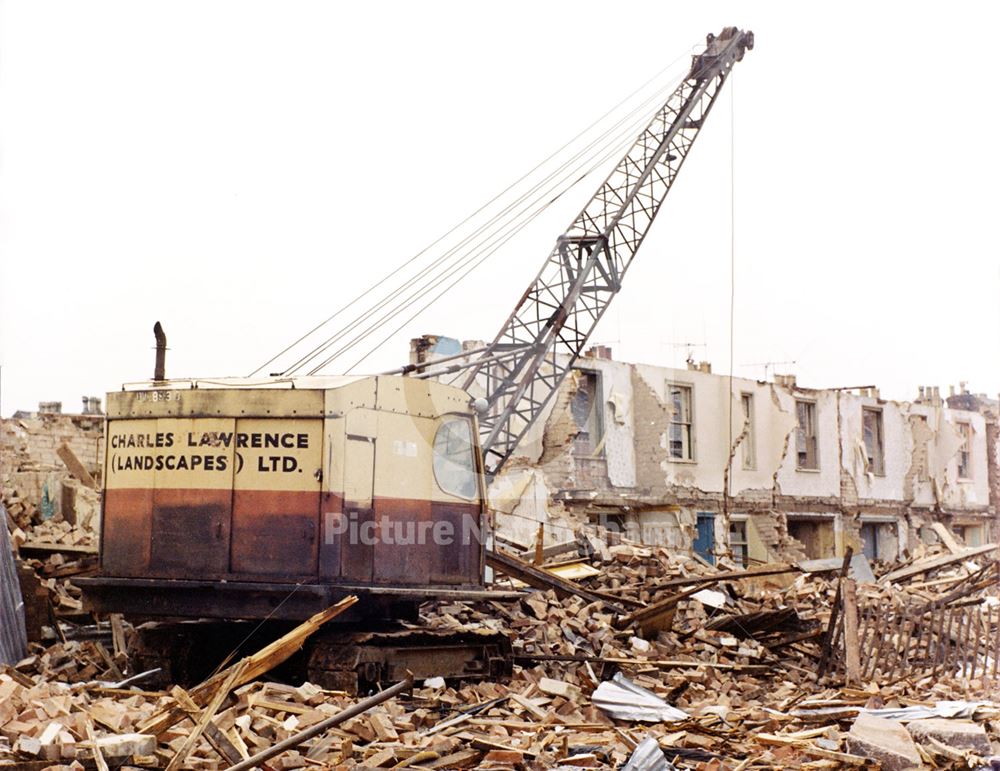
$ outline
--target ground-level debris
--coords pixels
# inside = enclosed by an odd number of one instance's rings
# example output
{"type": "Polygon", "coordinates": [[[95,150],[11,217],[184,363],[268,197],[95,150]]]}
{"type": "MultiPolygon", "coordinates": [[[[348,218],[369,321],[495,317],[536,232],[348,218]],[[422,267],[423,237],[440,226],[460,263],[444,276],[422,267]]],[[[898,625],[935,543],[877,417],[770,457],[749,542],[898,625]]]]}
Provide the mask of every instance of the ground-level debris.
{"type": "Polygon", "coordinates": [[[898,722],[876,717],[862,712],[855,720],[847,736],[846,743],[850,753],[877,760],[885,771],[903,771],[922,768],[923,761],[912,738],[905,728],[898,722]]]}
{"type": "Polygon", "coordinates": [[[668,722],[684,720],[688,717],[687,713],[670,705],[650,691],[635,684],[618,672],[611,680],[602,682],[594,691],[591,698],[593,704],[611,717],[620,720],[646,722],[668,722]]]}
{"type": "Polygon", "coordinates": [[[315,724],[309,728],[297,733],[241,762],[229,767],[226,771],[246,771],[285,751],[296,747],[333,727],[361,714],[412,687],[414,678],[408,676],[406,679],[383,691],[315,724]]]}
{"type": "MultiPolygon", "coordinates": [[[[538,587],[522,588],[517,599],[425,602],[417,620],[402,627],[442,634],[460,630],[502,633],[513,642],[515,667],[510,678],[463,683],[432,676],[357,715],[302,736],[359,700],[307,683],[278,683],[272,666],[302,645],[326,614],[193,687],[151,691],[125,658],[123,620],[49,623],[50,643],[32,644],[27,657],[0,672],[0,762],[128,766],[222,771],[265,751],[276,753],[263,762],[269,768],[565,768],[671,768],[703,771],[872,767],[883,748],[863,746],[865,716],[887,718],[910,742],[903,761],[963,768],[998,739],[1000,708],[989,699],[998,614],[995,553],[983,552],[952,562],[946,543],[922,550],[904,562],[871,565],[880,577],[919,563],[921,572],[888,584],[856,583],[856,631],[844,634],[849,567],[808,572],[787,565],[740,570],[723,560],[717,567],[683,554],[617,539],[592,552],[589,569],[570,582],[550,574],[551,562],[529,565],[538,587]],[[921,732],[916,723],[937,717],[979,725],[921,732]],[[856,649],[856,680],[845,679],[848,646],[856,649]],[[826,649],[830,663],[821,674],[819,664],[826,649]]],[[[54,556],[31,560],[40,571],[60,569],[54,556]]]]}
{"type": "Polygon", "coordinates": [[[626,764],[622,767],[622,771],[672,771],[675,767],[667,761],[665,754],[656,739],[647,735],[635,748],[626,764]]]}
{"type": "Polygon", "coordinates": [[[970,750],[981,756],[987,756],[991,754],[992,748],[985,729],[980,725],[971,721],[936,718],[929,718],[910,722],[906,728],[917,743],[923,743],[929,738],[933,738],[946,745],[959,751],[970,750]]]}

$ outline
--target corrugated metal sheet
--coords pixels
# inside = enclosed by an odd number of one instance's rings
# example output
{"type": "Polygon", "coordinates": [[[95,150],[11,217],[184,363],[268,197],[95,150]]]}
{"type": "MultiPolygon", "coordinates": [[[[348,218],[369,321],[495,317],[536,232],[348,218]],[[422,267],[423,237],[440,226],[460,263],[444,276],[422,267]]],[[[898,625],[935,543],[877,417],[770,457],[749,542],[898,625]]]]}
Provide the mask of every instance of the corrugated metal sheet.
{"type": "Polygon", "coordinates": [[[5,508],[0,503],[0,520],[4,521],[0,529],[0,663],[13,664],[26,656],[26,632],[24,618],[24,605],[11,544],[10,536],[6,522],[7,516],[5,508]]]}
{"type": "Polygon", "coordinates": [[[592,703],[612,718],[626,721],[649,722],[671,722],[683,720],[688,717],[687,713],[669,704],[652,692],[635,684],[619,672],[609,681],[601,682],[591,697],[592,703]]]}
{"type": "Polygon", "coordinates": [[[647,735],[636,747],[626,765],[622,767],[622,771],[676,771],[676,767],[668,761],[655,738],[647,735]]]}

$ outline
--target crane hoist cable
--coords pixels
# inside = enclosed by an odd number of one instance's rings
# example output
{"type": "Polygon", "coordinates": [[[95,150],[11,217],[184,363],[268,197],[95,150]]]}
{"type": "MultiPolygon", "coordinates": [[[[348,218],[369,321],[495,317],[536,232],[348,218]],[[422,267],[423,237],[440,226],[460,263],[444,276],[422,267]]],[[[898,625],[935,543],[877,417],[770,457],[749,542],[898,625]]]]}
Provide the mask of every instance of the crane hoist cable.
{"type": "Polygon", "coordinates": [[[496,252],[559,198],[587,179],[593,173],[614,157],[619,155],[622,148],[620,142],[607,154],[600,159],[589,169],[582,173],[571,185],[559,192],[557,196],[540,207],[527,219],[497,243],[469,268],[391,332],[363,356],[344,371],[347,375],[380,348],[389,342],[394,336],[442,298],[475,269],[496,252]]]}
{"type": "MultiPolygon", "coordinates": [[[[375,321],[370,324],[360,336],[365,339],[371,331],[412,304],[413,295],[392,305],[399,297],[421,281],[434,282],[435,286],[473,259],[479,252],[473,251],[525,212],[534,204],[551,196],[550,201],[556,199],[565,189],[553,196],[553,191],[559,190],[559,185],[568,182],[574,185],[573,176],[590,160],[589,156],[554,185],[538,194],[539,188],[547,184],[559,173],[604,140],[624,124],[625,128],[619,132],[616,142],[629,141],[638,126],[648,120],[650,103],[662,103],[662,93],[673,86],[667,85],[656,92],[553,171],[509,204],[504,209],[448,250],[431,264],[405,282],[381,301],[345,325],[285,370],[285,374],[293,374],[343,338],[374,317],[375,321]],[[535,199],[524,208],[509,217],[510,211],[536,192],[535,199]],[[434,281],[434,270],[448,273],[434,281]],[[449,271],[448,263],[453,260],[457,263],[449,271]],[[469,251],[459,251],[464,246],[469,246],[469,251]],[[495,226],[495,231],[481,235],[495,226]],[[388,305],[388,310],[379,315],[388,305]]],[[[357,338],[313,369],[312,374],[326,366],[344,352],[358,343],[357,338]]],[[[602,152],[606,146],[592,152],[602,152]]]]}
{"type": "Polygon", "coordinates": [[[626,127],[622,135],[603,147],[605,152],[585,170],[581,164],[567,175],[553,189],[554,195],[539,198],[521,210],[522,219],[505,223],[490,236],[491,240],[484,239],[456,264],[409,296],[406,300],[374,322],[342,347],[311,370],[308,374],[315,374],[399,315],[457,273],[461,272],[459,276],[394,330],[345,370],[348,374],[377,350],[390,341],[392,337],[440,299],[564,195],[586,179],[613,158],[619,156],[624,146],[631,143],[637,125],[648,122],[648,115],[644,113],[635,124],[626,127]],[[541,204],[531,211],[530,206],[542,200],[541,204]]]}
{"type": "MultiPolygon", "coordinates": [[[[434,270],[449,271],[448,263],[454,261],[459,269],[480,254],[476,250],[506,227],[514,223],[540,201],[553,201],[580,181],[578,173],[592,158],[595,153],[602,153],[610,146],[605,140],[617,130],[611,141],[614,145],[611,155],[604,155],[608,160],[623,143],[631,140],[637,127],[648,120],[650,103],[662,103],[661,94],[672,86],[667,85],[652,95],[581,150],[565,161],[549,175],[535,184],[494,216],[445,252],[420,272],[403,283],[389,295],[342,327],[285,370],[286,375],[293,373],[370,319],[376,317],[376,323],[389,315],[394,316],[411,304],[404,300],[394,306],[390,304],[422,280],[434,281],[434,270]],[[588,151],[592,151],[579,164],[546,189],[538,191],[588,151]],[[517,212],[510,212],[533,195],[533,199],[517,212]],[[378,313],[388,306],[388,310],[379,317],[378,313]],[[604,141],[603,146],[593,149],[604,141]]],[[[325,360],[316,370],[329,364],[331,360],[325,360]]]]}
{"type": "Polygon", "coordinates": [[[617,103],[561,147],[552,153],[527,172],[434,241],[398,266],[304,334],[255,369],[249,376],[255,375],[275,362],[318,331],[324,326],[385,284],[447,238],[456,232],[564,151],[575,142],[588,133],[670,70],[695,48],[693,47],[684,52],[617,103]]]}

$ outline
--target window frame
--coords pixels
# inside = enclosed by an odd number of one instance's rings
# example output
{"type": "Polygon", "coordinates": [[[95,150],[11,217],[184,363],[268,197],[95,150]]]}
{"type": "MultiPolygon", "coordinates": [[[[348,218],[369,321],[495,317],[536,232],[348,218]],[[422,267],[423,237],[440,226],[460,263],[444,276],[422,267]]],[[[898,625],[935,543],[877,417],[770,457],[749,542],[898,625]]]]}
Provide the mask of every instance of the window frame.
{"type": "Polygon", "coordinates": [[[744,418],[744,429],[746,433],[741,444],[741,466],[743,470],[752,471],[757,469],[756,449],[755,412],[754,393],[746,391],[740,393],[740,403],[744,418]]]}
{"type": "Polygon", "coordinates": [[[882,477],[886,476],[885,463],[885,445],[884,412],[881,407],[862,405],[862,442],[865,447],[867,468],[875,476],[882,477]],[[873,441],[877,452],[873,452],[866,440],[867,434],[866,417],[874,416],[874,424],[873,441]]]}
{"type": "MultiPolygon", "coordinates": [[[[930,458],[932,450],[933,434],[930,430],[927,415],[918,413],[911,416],[911,419],[915,419],[917,424],[922,423],[925,431],[925,436],[931,437],[924,440],[923,444],[921,462],[917,469],[917,480],[921,482],[928,482],[931,480],[930,467],[930,458]]],[[[911,433],[914,433],[912,422],[910,427],[911,433]]]]}
{"type": "Polygon", "coordinates": [[[972,464],[973,459],[972,446],[973,430],[971,421],[965,420],[957,421],[956,419],[955,424],[959,429],[962,439],[962,443],[956,453],[956,467],[957,479],[961,481],[970,481],[974,480],[972,464]]]}
{"type": "Polygon", "coordinates": [[[960,538],[966,547],[973,548],[983,545],[985,541],[986,528],[984,523],[972,523],[962,522],[951,525],[951,531],[960,538]],[[973,539],[968,538],[970,533],[975,533],[977,538],[973,539]],[[972,543],[972,539],[978,542],[979,543],[972,543]]]}
{"type": "MultiPolygon", "coordinates": [[[[574,368],[585,377],[592,380],[594,385],[593,400],[590,414],[593,418],[596,436],[596,442],[591,436],[590,447],[590,452],[580,451],[576,443],[579,433],[575,436],[571,452],[576,457],[595,459],[604,458],[605,452],[606,424],[604,418],[604,387],[602,374],[600,370],[581,367],[574,368]]],[[[576,426],[581,434],[585,429],[577,423],[571,400],[570,407],[570,412],[576,426]]],[[[574,399],[579,391],[573,395],[574,399]]]]}
{"type": "Polygon", "coordinates": [[[667,393],[667,402],[671,411],[667,428],[667,454],[669,462],[688,463],[696,463],[695,431],[694,389],[694,384],[677,381],[666,381],[667,393]],[[673,456],[671,445],[672,441],[671,431],[675,425],[681,426],[683,431],[686,427],[687,439],[687,456],[673,456]],[[674,410],[674,402],[672,392],[675,388],[687,393],[687,421],[678,420],[674,410]]]}
{"type": "Polygon", "coordinates": [[[431,443],[431,459],[432,473],[438,490],[446,495],[465,501],[483,501],[483,492],[482,471],[480,464],[475,423],[470,416],[457,413],[447,413],[441,415],[431,443]],[[471,462],[471,471],[474,481],[474,488],[471,496],[467,496],[443,485],[438,470],[438,459],[446,456],[439,454],[438,449],[438,437],[446,425],[455,421],[465,423],[469,431],[469,443],[471,462]]]}
{"type": "Polygon", "coordinates": [[[733,515],[730,519],[728,538],[728,544],[730,552],[734,555],[734,560],[744,568],[748,568],[750,563],[748,529],[749,531],[749,517],[733,515]],[[742,528],[742,540],[733,541],[733,529],[736,525],[742,528]],[[736,558],[736,546],[741,547],[742,559],[736,558]]]}
{"type": "MultiPolygon", "coordinates": [[[[796,471],[816,472],[820,471],[818,419],[818,402],[813,399],[804,399],[795,397],[796,413],[796,471]],[[803,465],[800,461],[799,441],[800,433],[804,431],[800,419],[800,405],[804,405],[811,422],[812,456],[812,465],[803,465]]],[[[810,453],[807,451],[807,461],[810,453]]],[[[808,439],[810,437],[802,433],[808,439]]]]}

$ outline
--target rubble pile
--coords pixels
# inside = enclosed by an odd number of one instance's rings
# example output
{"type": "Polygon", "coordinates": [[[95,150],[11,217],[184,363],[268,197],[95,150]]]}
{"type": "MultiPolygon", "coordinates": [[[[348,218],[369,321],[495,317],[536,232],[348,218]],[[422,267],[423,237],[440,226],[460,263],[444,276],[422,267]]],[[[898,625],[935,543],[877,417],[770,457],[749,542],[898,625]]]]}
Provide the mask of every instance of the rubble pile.
{"type": "Polygon", "coordinates": [[[25,600],[25,613],[30,639],[39,639],[43,626],[51,624],[53,618],[87,621],[80,592],[72,583],[71,578],[92,574],[97,568],[97,546],[100,499],[98,483],[103,432],[103,415],[40,414],[0,420],[0,503],[18,562],[21,587],[25,600]]]}
{"type": "Polygon", "coordinates": [[[418,683],[342,722],[339,716],[360,698],[305,684],[268,682],[268,672],[322,622],[318,620],[191,689],[143,690],[143,673],[130,672],[118,629],[113,645],[97,631],[33,650],[27,659],[0,672],[0,765],[13,764],[219,769],[235,766],[257,753],[275,752],[267,768],[662,768],[723,769],[822,768],[980,768],[1000,749],[1000,707],[991,702],[997,681],[988,672],[996,658],[987,648],[975,650],[977,670],[959,645],[936,650],[925,635],[888,626],[887,640],[869,637],[862,608],[857,631],[839,623],[851,598],[898,607],[976,608],[983,616],[980,636],[995,635],[996,547],[927,549],[908,561],[876,568],[875,582],[854,581],[850,558],[832,570],[769,565],[748,570],[624,542],[583,558],[567,553],[536,565],[508,554],[510,572],[541,586],[525,588],[517,602],[430,602],[422,606],[419,628],[466,630],[478,627],[506,633],[514,643],[515,673],[503,682],[447,683],[440,677],[418,683]],[[891,679],[881,668],[867,669],[880,647],[912,656],[891,679]],[[850,682],[849,639],[864,652],[858,682],[850,682]],[[942,665],[928,670],[923,659],[937,651],[942,665]],[[905,647],[914,638],[925,647],[905,647]]]}
{"type": "Polygon", "coordinates": [[[96,532],[100,509],[99,483],[103,442],[103,415],[54,415],[0,419],[0,502],[6,508],[10,530],[21,529],[26,540],[92,548],[96,547],[96,532]]]}

